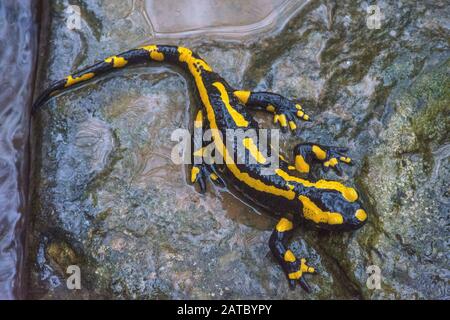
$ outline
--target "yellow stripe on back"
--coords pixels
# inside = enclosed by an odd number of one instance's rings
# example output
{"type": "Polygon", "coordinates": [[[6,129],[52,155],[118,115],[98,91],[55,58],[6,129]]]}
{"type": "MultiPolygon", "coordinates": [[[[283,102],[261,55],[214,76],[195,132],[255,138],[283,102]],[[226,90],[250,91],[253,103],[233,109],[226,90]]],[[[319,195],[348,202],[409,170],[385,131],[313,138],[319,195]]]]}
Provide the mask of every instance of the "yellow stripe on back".
{"type": "Polygon", "coordinates": [[[252,138],[247,137],[242,140],[244,147],[249,151],[252,156],[257,162],[261,164],[265,164],[266,163],[266,159],[262,154],[254,142],[252,138]]]}
{"type": "Polygon", "coordinates": [[[221,97],[223,103],[224,103],[227,110],[231,116],[233,120],[238,127],[246,127],[248,126],[248,122],[243,116],[243,115],[238,112],[234,107],[230,105],[229,97],[227,92],[223,84],[219,82],[214,82],[213,85],[214,86],[219,90],[221,97]]]}
{"type": "Polygon", "coordinates": [[[192,52],[188,49],[180,47],[178,49],[180,55],[179,60],[183,62],[187,62],[190,71],[194,78],[201,99],[207,111],[207,116],[211,129],[213,140],[217,150],[224,160],[231,173],[239,180],[250,186],[255,190],[268,193],[273,195],[285,197],[290,200],[295,199],[295,191],[282,189],[275,186],[266,184],[260,180],[251,177],[248,173],[240,171],[233,159],[228,153],[219,130],[216,122],[214,110],[209,99],[208,93],[201,76],[201,70],[197,70],[193,65],[194,61],[199,60],[192,57],[192,52]]]}
{"type": "Polygon", "coordinates": [[[199,110],[197,113],[194,123],[194,127],[197,128],[202,128],[203,126],[203,115],[202,110],[199,110]]]}
{"type": "Polygon", "coordinates": [[[316,223],[324,223],[332,225],[341,224],[343,223],[343,219],[342,215],[336,212],[327,212],[322,210],[312,201],[308,197],[300,195],[299,198],[303,205],[303,213],[305,218],[312,221],[316,223]]]}
{"type": "Polygon", "coordinates": [[[306,187],[313,187],[319,189],[327,189],[336,191],[340,192],[345,199],[350,202],[354,202],[358,199],[358,195],[355,189],[350,187],[346,187],[346,186],[336,181],[322,180],[316,181],[318,182],[313,182],[290,175],[281,169],[276,169],[275,171],[277,175],[278,175],[286,181],[293,181],[301,184],[306,187]]]}
{"type": "Polygon", "coordinates": [[[212,69],[204,60],[200,59],[194,57],[192,52],[190,49],[183,47],[178,47],[179,59],[180,62],[184,62],[188,64],[189,69],[192,75],[195,77],[194,72],[196,67],[200,67],[201,66],[204,70],[208,71],[212,71],[212,69]]]}

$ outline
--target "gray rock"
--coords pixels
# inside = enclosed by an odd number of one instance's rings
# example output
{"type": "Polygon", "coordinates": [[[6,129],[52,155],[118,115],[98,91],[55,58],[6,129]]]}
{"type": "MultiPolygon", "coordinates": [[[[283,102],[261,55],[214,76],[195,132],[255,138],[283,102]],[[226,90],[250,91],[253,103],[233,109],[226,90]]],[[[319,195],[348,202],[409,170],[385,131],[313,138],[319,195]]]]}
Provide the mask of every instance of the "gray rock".
{"type": "MultiPolygon", "coordinates": [[[[186,182],[186,167],[171,163],[171,133],[178,128],[190,128],[194,106],[198,104],[189,81],[178,74],[178,70],[165,67],[136,68],[116,73],[58,96],[45,106],[34,121],[33,227],[30,236],[30,296],[42,298],[206,298],[350,299],[448,298],[448,270],[449,160],[448,111],[449,100],[448,9],[444,2],[424,3],[419,6],[397,2],[379,1],[384,17],[380,30],[366,28],[367,2],[335,5],[312,3],[307,5],[275,36],[260,34],[245,43],[218,41],[205,37],[181,42],[199,53],[234,86],[249,89],[268,90],[299,99],[314,121],[302,124],[296,136],[283,136],[282,148],[288,155],[295,142],[308,141],[331,145],[348,146],[356,165],[345,170],[344,177],[316,172],[329,178],[337,178],[354,185],[363,193],[369,216],[368,224],[358,231],[345,234],[321,232],[302,227],[293,237],[292,250],[319,270],[319,275],[308,277],[314,293],[308,295],[299,289],[290,291],[282,271],[269,253],[267,242],[275,221],[270,216],[244,204],[227,192],[210,187],[208,193],[201,195],[186,182]],[[66,267],[71,264],[80,265],[83,290],[73,291],[66,289],[66,267]],[[381,289],[368,289],[367,267],[377,265],[382,274],[381,289]]],[[[98,59],[145,42],[144,27],[123,13],[128,9],[125,4],[100,7],[96,1],[82,2],[83,28],[75,32],[68,30],[60,13],[66,2],[57,0],[50,9],[50,30],[46,55],[40,60],[42,86],[98,59]]],[[[272,127],[268,114],[257,114],[256,118],[266,127],[272,127]]]]}

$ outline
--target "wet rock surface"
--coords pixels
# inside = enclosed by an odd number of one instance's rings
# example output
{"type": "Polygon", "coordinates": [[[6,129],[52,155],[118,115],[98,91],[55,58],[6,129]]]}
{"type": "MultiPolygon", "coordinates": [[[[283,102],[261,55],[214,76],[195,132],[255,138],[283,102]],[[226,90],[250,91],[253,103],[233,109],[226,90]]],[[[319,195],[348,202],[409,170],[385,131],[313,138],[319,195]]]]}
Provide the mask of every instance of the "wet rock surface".
{"type": "MultiPolygon", "coordinates": [[[[346,169],[342,178],[317,171],[318,175],[342,180],[357,187],[363,195],[369,216],[367,225],[353,233],[331,233],[302,227],[296,232],[291,245],[293,251],[319,270],[319,275],[308,278],[314,292],[308,295],[300,289],[290,291],[283,274],[269,252],[267,242],[275,220],[242,203],[227,192],[210,187],[204,196],[186,183],[186,167],[173,164],[169,157],[176,142],[169,141],[174,129],[191,127],[192,109],[198,104],[190,80],[174,69],[160,66],[142,67],[121,71],[70,91],[53,99],[35,118],[33,131],[32,224],[29,235],[30,251],[29,296],[36,298],[183,298],[376,299],[448,298],[449,140],[449,94],[448,8],[444,1],[417,5],[380,1],[383,17],[380,29],[367,29],[367,2],[347,3],[316,2],[306,5],[276,36],[255,35],[254,40],[241,43],[196,39],[176,43],[191,47],[203,57],[235,87],[271,91],[299,99],[314,121],[302,125],[296,135],[283,135],[282,150],[289,155],[294,144],[304,141],[348,147],[356,165],[346,169]],[[81,266],[82,290],[67,290],[67,265],[81,266]],[[378,265],[382,277],[380,290],[367,287],[367,266],[378,265]]],[[[124,3],[102,7],[95,1],[81,2],[82,29],[74,31],[67,28],[63,11],[67,2],[57,1],[51,5],[47,51],[40,56],[39,92],[48,83],[106,56],[152,40],[145,38],[139,26],[125,28],[129,7],[124,3]]],[[[267,114],[255,114],[263,126],[272,127],[271,120],[267,114]]]]}

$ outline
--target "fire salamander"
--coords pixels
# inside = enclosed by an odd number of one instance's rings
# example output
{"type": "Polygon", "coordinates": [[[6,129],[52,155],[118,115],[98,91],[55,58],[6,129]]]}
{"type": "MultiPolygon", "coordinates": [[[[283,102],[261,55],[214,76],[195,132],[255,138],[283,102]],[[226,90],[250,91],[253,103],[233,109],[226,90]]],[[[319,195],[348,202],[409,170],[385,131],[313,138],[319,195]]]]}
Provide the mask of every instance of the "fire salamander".
{"type": "MultiPolygon", "coordinates": [[[[282,129],[296,130],[296,118],[306,121],[310,119],[299,103],[274,93],[264,92],[255,92],[234,89],[202,59],[188,48],[168,45],[148,45],[109,57],[95,64],[50,85],[37,99],[33,107],[33,113],[51,97],[66,89],[113,70],[151,61],[164,62],[182,67],[193,77],[202,105],[195,118],[194,127],[211,130],[213,144],[224,164],[219,165],[202,163],[192,165],[191,181],[200,185],[201,190],[205,191],[205,183],[208,178],[217,183],[223,183],[233,186],[246,198],[268,209],[276,215],[279,219],[269,240],[270,249],[284,271],[292,289],[297,283],[309,293],[310,289],[303,275],[310,273],[315,273],[315,269],[307,264],[304,258],[296,257],[288,247],[287,241],[301,221],[308,221],[320,228],[331,230],[354,230],[364,225],[367,219],[367,214],[363,208],[356,190],[337,181],[323,180],[314,181],[310,175],[312,165],[320,164],[325,169],[332,168],[340,175],[342,164],[352,164],[351,159],[345,154],[346,148],[330,147],[312,143],[297,144],[294,149],[295,163],[291,165],[280,154],[278,166],[270,173],[263,174],[262,170],[268,166],[266,158],[258,147],[258,137],[246,137],[236,143],[243,145],[246,154],[244,163],[238,163],[225,145],[224,137],[227,129],[259,130],[258,124],[250,114],[250,110],[266,110],[274,115],[274,122],[280,125],[282,129]]],[[[193,154],[200,155],[203,150],[196,150],[193,154]]]]}

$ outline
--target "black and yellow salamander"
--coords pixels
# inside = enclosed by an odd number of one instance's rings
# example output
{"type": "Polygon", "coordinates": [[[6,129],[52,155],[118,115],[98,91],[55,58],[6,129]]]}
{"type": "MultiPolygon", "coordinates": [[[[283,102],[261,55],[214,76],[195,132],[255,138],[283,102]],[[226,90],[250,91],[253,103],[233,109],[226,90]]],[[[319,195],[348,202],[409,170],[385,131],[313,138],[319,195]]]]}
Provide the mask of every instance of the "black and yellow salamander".
{"type": "MultiPolygon", "coordinates": [[[[235,90],[202,59],[188,48],[168,45],[148,45],[109,57],[95,64],[50,85],[37,99],[33,107],[33,113],[51,97],[66,89],[113,70],[151,61],[164,62],[182,67],[193,77],[202,105],[195,118],[194,125],[205,130],[210,129],[214,146],[223,162],[219,165],[204,162],[191,167],[191,183],[199,183],[201,190],[205,191],[205,180],[210,179],[216,183],[224,183],[232,186],[248,200],[252,201],[274,213],[279,219],[269,240],[270,249],[283,269],[292,288],[298,283],[308,292],[310,288],[303,275],[315,272],[314,268],[308,265],[303,257],[296,257],[286,243],[300,222],[308,221],[320,228],[331,230],[354,230],[363,226],[367,219],[367,214],[363,208],[356,190],[337,181],[327,180],[313,180],[310,175],[312,165],[321,164],[325,169],[332,168],[340,175],[342,164],[351,164],[351,159],[345,155],[346,148],[330,147],[312,143],[297,144],[294,149],[295,163],[291,165],[280,154],[278,165],[268,173],[261,171],[268,168],[268,161],[259,148],[258,137],[245,137],[232,146],[241,144],[246,155],[243,162],[236,161],[224,138],[226,131],[232,129],[259,130],[258,124],[250,114],[250,110],[262,109],[274,114],[274,122],[279,124],[281,128],[295,130],[297,126],[295,119],[310,120],[299,103],[274,93],[235,90]]],[[[193,152],[198,154],[200,150],[193,152]]]]}

